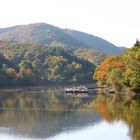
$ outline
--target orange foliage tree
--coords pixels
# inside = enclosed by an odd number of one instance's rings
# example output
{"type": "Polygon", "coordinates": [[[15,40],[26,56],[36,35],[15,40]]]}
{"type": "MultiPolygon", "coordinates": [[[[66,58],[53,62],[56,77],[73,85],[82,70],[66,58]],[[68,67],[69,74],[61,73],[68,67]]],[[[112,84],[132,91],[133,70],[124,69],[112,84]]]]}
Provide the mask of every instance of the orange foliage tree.
{"type": "Polygon", "coordinates": [[[96,70],[94,75],[94,79],[96,79],[99,83],[103,84],[107,83],[107,82],[110,77],[109,77],[114,70],[123,70],[125,66],[122,58],[117,56],[108,56],[104,59],[103,63],[98,66],[96,70]]]}
{"type": "Polygon", "coordinates": [[[17,73],[15,69],[11,68],[8,68],[7,67],[6,72],[8,75],[10,77],[15,80],[17,80],[17,73]]]}

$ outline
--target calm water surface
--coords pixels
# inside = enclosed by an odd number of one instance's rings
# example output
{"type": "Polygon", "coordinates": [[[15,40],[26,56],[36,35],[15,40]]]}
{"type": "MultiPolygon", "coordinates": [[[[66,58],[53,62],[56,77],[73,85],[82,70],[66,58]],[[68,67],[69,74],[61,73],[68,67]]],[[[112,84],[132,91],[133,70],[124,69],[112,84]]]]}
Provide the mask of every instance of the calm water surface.
{"type": "Polygon", "coordinates": [[[67,97],[63,95],[63,88],[46,88],[41,88],[16,89],[12,90],[1,90],[0,93],[0,140],[63,140],[94,140],[140,140],[140,117],[139,102],[135,101],[130,102],[124,105],[123,102],[119,96],[106,98],[106,97],[100,95],[95,98],[79,97],[67,97]]]}

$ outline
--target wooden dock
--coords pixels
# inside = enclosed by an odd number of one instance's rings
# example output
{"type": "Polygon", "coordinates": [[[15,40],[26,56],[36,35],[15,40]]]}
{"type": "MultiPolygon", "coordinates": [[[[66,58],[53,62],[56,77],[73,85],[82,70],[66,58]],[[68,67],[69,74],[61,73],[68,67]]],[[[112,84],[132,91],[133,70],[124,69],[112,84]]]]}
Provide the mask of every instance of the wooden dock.
{"type": "MultiPolygon", "coordinates": [[[[66,88],[64,91],[64,95],[68,96],[79,97],[88,97],[97,96],[98,93],[99,95],[98,90],[101,89],[108,89],[111,87],[107,86],[99,86],[96,84],[92,84],[85,86],[80,86],[83,88],[78,88],[74,87],[70,88],[66,88]]],[[[112,94],[112,91],[111,93],[107,92],[106,94],[112,94]]],[[[105,93],[100,93],[103,94],[105,93]]]]}
{"type": "Polygon", "coordinates": [[[94,86],[92,85],[88,86],[85,86],[87,87],[83,86],[69,88],[65,88],[64,90],[64,94],[69,96],[80,97],[80,96],[85,97],[93,96],[97,95],[97,87],[95,84],[94,86]]]}

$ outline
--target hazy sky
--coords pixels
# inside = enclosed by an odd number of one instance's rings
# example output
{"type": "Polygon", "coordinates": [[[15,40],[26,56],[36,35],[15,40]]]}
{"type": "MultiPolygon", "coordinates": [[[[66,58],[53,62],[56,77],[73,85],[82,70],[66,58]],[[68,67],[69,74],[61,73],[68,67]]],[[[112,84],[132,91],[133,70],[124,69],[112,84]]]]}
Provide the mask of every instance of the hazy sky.
{"type": "Polygon", "coordinates": [[[137,38],[140,39],[140,0],[0,0],[0,28],[15,25],[21,24],[25,24],[37,22],[44,22],[58,26],[62,28],[69,28],[78,30],[82,31],[98,36],[107,40],[119,46],[124,46],[129,47],[133,45],[137,38]]]}

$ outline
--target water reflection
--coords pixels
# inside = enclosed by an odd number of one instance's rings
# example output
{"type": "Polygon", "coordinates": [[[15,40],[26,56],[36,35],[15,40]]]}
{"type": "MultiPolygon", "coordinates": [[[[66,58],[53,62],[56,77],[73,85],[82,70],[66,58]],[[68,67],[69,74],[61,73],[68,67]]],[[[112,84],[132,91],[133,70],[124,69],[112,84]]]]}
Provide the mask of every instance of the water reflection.
{"type": "Polygon", "coordinates": [[[98,125],[91,126],[87,127],[84,129],[76,131],[68,132],[64,132],[60,134],[50,138],[47,140],[69,140],[73,139],[88,140],[117,140],[121,139],[122,140],[131,140],[131,138],[127,135],[128,131],[128,129],[127,125],[123,122],[119,121],[120,122],[116,122],[111,125],[110,126],[107,122],[103,121],[103,122],[98,123],[98,125]]]}
{"type": "MultiPolygon", "coordinates": [[[[26,110],[39,110],[58,111],[66,111],[85,110],[89,104],[90,103],[94,100],[93,99],[87,98],[76,97],[76,98],[71,97],[63,96],[63,94],[56,94],[59,92],[63,92],[63,91],[51,89],[38,90],[34,89],[36,90],[31,89],[33,90],[29,90],[13,91],[15,90],[9,91],[4,91],[4,93],[0,93],[0,109],[7,109],[26,110]]],[[[90,109],[91,111],[91,108],[90,109]]]]}
{"type": "Polygon", "coordinates": [[[125,100],[128,98],[124,98],[119,94],[112,96],[98,95],[96,99],[91,98],[71,97],[67,97],[62,94],[58,94],[64,91],[60,88],[59,90],[54,88],[37,88],[33,89],[0,90],[0,138],[4,140],[8,140],[10,136],[10,140],[32,139],[63,140],[77,139],[84,140],[91,140],[93,139],[98,140],[102,139],[106,140],[116,140],[120,139],[127,140],[140,140],[140,112],[139,108],[140,104],[138,100],[134,98],[131,100],[125,100]]]}
{"type": "Polygon", "coordinates": [[[128,98],[123,98],[122,95],[118,94],[115,95],[111,97],[108,97],[104,95],[105,96],[98,96],[98,98],[96,100],[96,107],[97,111],[101,114],[108,123],[113,123],[111,122],[123,120],[128,125],[129,131],[128,135],[135,140],[140,140],[140,103],[139,99],[135,98],[135,97],[129,100],[126,99],[128,98]]]}
{"type": "Polygon", "coordinates": [[[81,128],[92,124],[93,125],[101,120],[101,116],[96,112],[92,106],[93,99],[85,98],[72,98],[64,96],[60,94],[56,94],[57,90],[48,89],[38,90],[33,91],[33,89],[31,90],[21,90],[21,92],[17,91],[12,92],[10,91],[4,91],[6,92],[0,94],[0,125],[2,132],[0,131],[1,134],[5,133],[7,136],[7,134],[19,136],[20,134],[22,137],[35,138],[45,138],[56,135],[61,132],[69,130],[74,130],[81,129],[81,128]]]}

